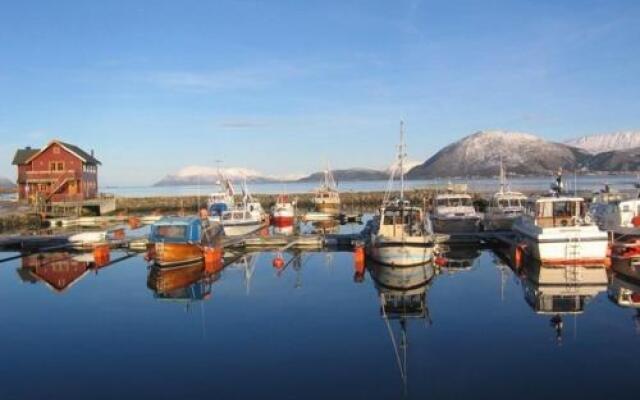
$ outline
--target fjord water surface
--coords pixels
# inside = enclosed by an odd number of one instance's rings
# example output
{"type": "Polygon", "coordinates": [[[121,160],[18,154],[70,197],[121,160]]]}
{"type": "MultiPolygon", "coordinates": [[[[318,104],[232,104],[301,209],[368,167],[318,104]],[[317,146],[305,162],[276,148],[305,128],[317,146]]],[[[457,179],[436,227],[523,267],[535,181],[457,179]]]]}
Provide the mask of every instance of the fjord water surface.
{"type": "Polygon", "coordinates": [[[29,257],[0,264],[0,382],[0,399],[215,398],[357,398],[378,399],[401,398],[592,398],[633,393],[640,350],[640,336],[637,311],[617,306],[607,296],[606,285],[593,289],[578,312],[542,313],[535,300],[526,301],[525,293],[544,291],[507,267],[489,250],[461,249],[457,265],[439,270],[431,265],[412,271],[370,265],[363,279],[356,277],[351,253],[306,253],[279,272],[272,267],[273,253],[251,254],[208,278],[182,288],[176,279],[157,282],[141,256],[129,258],[109,267],[98,268],[76,255],[29,257]],[[70,256],[80,261],[66,263],[70,256]]]}

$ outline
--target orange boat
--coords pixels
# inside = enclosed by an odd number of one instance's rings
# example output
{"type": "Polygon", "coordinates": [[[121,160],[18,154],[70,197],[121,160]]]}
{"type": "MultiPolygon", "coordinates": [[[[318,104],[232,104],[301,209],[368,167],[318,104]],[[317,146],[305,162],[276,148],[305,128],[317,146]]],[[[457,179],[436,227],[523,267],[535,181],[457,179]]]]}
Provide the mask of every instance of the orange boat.
{"type": "Polygon", "coordinates": [[[147,259],[162,267],[172,267],[195,262],[202,261],[204,247],[216,247],[224,233],[220,224],[195,217],[168,217],[160,220],[152,225],[148,248],[147,259]]]}

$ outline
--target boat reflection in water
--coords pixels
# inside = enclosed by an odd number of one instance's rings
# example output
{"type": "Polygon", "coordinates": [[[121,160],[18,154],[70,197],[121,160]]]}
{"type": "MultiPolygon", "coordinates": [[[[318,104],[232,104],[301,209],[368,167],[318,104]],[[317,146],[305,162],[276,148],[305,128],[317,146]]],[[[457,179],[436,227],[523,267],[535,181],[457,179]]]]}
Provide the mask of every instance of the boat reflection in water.
{"type": "Polygon", "coordinates": [[[441,249],[441,254],[447,262],[443,265],[440,268],[442,272],[451,273],[455,273],[464,271],[468,271],[472,269],[476,261],[481,256],[480,249],[477,245],[454,245],[443,247],[441,249]]]}
{"type": "Polygon", "coordinates": [[[152,290],[156,299],[190,303],[192,302],[206,300],[210,297],[212,284],[218,279],[220,270],[210,272],[206,270],[205,266],[203,262],[196,262],[177,268],[166,269],[155,266],[151,267],[147,279],[147,287],[152,290]]]}
{"type": "Polygon", "coordinates": [[[640,334],[640,281],[634,281],[622,275],[613,272],[608,290],[608,296],[610,300],[619,306],[624,308],[635,309],[636,313],[633,317],[635,328],[637,333],[640,334]]]}
{"type": "Polygon", "coordinates": [[[386,325],[392,343],[397,364],[400,372],[404,393],[407,393],[408,378],[407,373],[407,353],[408,349],[407,332],[408,321],[417,319],[426,321],[431,324],[426,298],[426,295],[435,275],[435,269],[432,263],[409,267],[395,267],[369,262],[367,267],[378,292],[380,304],[380,314],[386,325]],[[393,327],[397,322],[399,332],[395,333],[393,327]]]}
{"type": "Polygon", "coordinates": [[[332,219],[330,220],[320,221],[316,221],[312,223],[312,233],[325,235],[330,234],[334,234],[339,233],[340,229],[340,225],[338,220],[332,219]]]}
{"type": "Polygon", "coordinates": [[[608,280],[605,266],[585,266],[581,265],[567,266],[554,266],[542,265],[538,262],[528,259],[523,266],[521,277],[525,299],[535,312],[542,315],[551,315],[550,324],[555,329],[557,341],[561,343],[564,325],[563,316],[572,315],[576,316],[583,313],[587,304],[599,294],[607,290],[608,280]]]}

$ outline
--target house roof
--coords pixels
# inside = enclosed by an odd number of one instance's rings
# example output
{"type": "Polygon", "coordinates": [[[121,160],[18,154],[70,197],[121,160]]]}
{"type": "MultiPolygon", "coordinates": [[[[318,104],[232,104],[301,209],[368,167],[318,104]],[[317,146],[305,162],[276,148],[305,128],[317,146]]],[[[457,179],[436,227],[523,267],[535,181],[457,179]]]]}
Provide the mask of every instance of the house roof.
{"type": "Polygon", "coordinates": [[[23,149],[18,149],[15,154],[13,160],[12,165],[21,165],[26,163],[26,161],[36,154],[40,152],[40,149],[33,149],[28,147],[23,149]]]}
{"type": "Polygon", "coordinates": [[[91,155],[77,146],[57,140],[54,140],[42,149],[32,149],[28,147],[23,149],[18,149],[14,157],[13,165],[20,165],[28,163],[40,153],[47,149],[53,144],[57,143],[68,151],[75,155],[86,163],[93,165],[101,165],[101,162],[91,155]]]}

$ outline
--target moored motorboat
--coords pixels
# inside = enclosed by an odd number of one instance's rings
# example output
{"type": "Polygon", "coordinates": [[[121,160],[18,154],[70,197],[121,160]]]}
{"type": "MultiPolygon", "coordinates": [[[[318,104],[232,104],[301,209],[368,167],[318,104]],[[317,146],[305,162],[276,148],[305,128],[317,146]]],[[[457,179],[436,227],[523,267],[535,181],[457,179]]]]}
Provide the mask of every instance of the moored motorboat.
{"type": "Polygon", "coordinates": [[[389,190],[382,205],[377,213],[367,226],[366,230],[369,235],[366,248],[368,257],[381,264],[396,266],[412,266],[424,264],[429,262],[433,259],[434,238],[429,221],[425,216],[424,210],[418,207],[411,206],[409,201],[404,198],[404,162],[406,150],[404,140],[403,124],[401,122],[399,153],[400,194],[398,199],[389,200],[391,193],[395,172],[394,168],[390,178],[389,190]]]}
{"type": "Polygon", "coordinates": [[[213,219],[220,218],[224,212],[233,209],[235,205],[235,189],[230,179],[221,172],[218,172],[219,178],[219,185],[221,190],[210,195],[207,207],[209,214],[213,219]]]}
{"type": "Polygon", "coordinates": [[[434,197],[431,215],[430,217],[434,232],[445,234],[468,234],[477,233],[480,229],[481,216],[477,212],[474,207],[472,197],[468,194],[466,185],[454,185],[450,184],[445,193],[439,193],[434,197]]]}
{"type": "Polygon", "coordinates": [[[266,226],[266,223],[260,214],[256,214],[249,211],[249,209],[246,205],[245,207],[234,209],[229,211],[225,211],[222,215],[220,222],[224,230],[225,235],[230,237],[247,235],[255,232],[266,226]]]}
{"type": "Polygon", "coordinates": [[[203,251],[205,247],[215,247],[224,234],[222,226],[218,223],[194,217],[167,217],[153,224],[149,238],[147,258],[158,266],[165,267],[175,266],[199,261],[203,259],[203,251]]]}
{"type": "Polygon", "coordinates": [[[526,209],[527,198],[523,193],[512,191],[509,189],[504,168],[501,162],[500,169],[500,190],[494,194],[484,214],[484,226],[485,230],[511,230],[514,222],[524,214],[526,209]]]}
{"type": "Polygon", "coordinates": [[[608,245],[608,233],[600,230],[596,224],[584,217],[587,209],[583,198],[565,195],[563,192],[562,175],[560,171],[556,183],[553,187],[555,195],[548,197],[542,197],[536,200],[533,214],[523,216],[514,223],[513,228],[522,251],[535,259],[547,264],[555,265],[580,264],[602,265],[606,262],[608,245]]]}
{"type": "Polygon", "coordinates": [[[280,227],[289,226],[293,225],[295,221],[295,211],[294,204],[290,201],[288,196],[284,194],[280,194],[277,198],[276,202],[272,210],[272,221],[273,225],[280,227]]]}
{"type": "Polygon", "coordinates": [[[320,213],[325,213],[333,216],[340,214],[341,200],[333,175],[328,165],[323,174],[323,181],[318,189],[317,188],[314,194],[314,203],[316,210],[320,213]]]}

